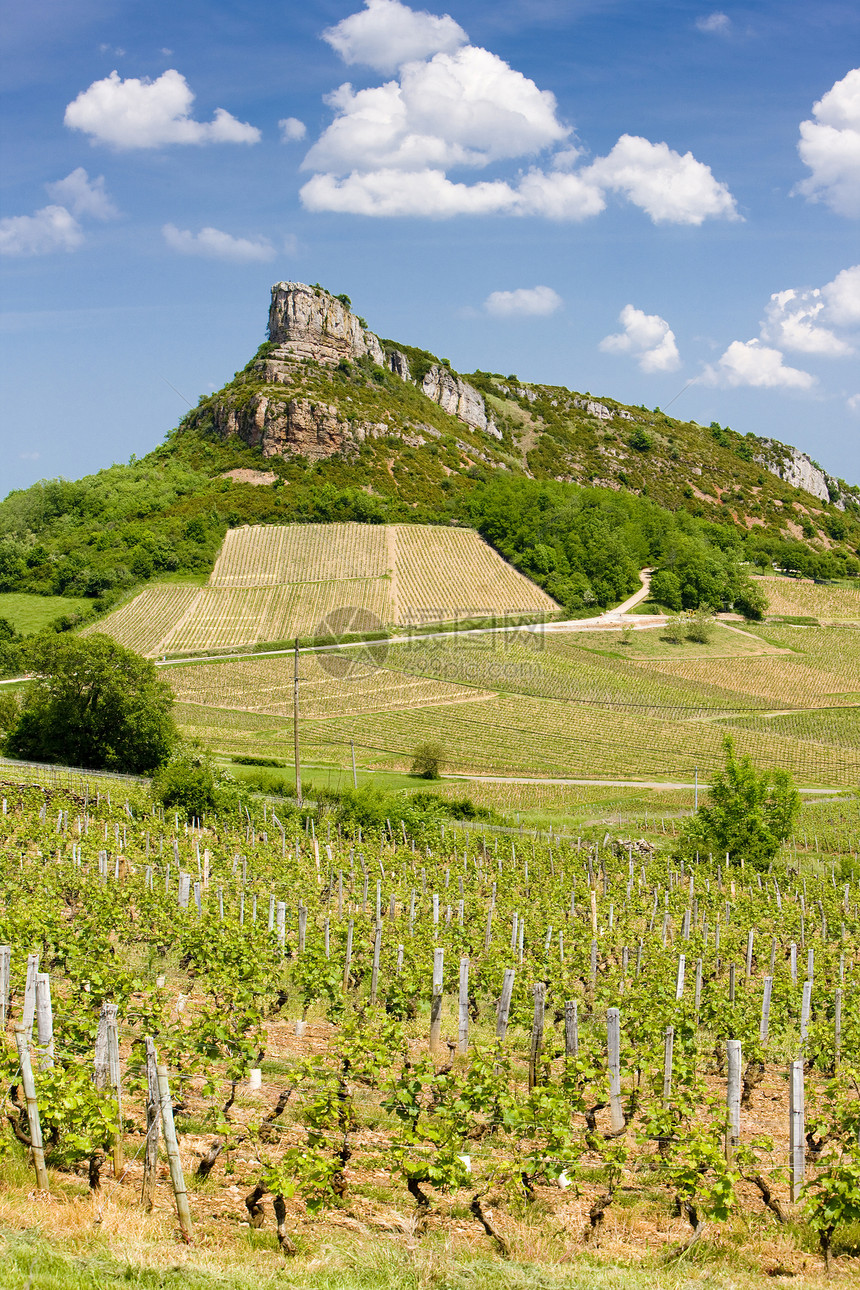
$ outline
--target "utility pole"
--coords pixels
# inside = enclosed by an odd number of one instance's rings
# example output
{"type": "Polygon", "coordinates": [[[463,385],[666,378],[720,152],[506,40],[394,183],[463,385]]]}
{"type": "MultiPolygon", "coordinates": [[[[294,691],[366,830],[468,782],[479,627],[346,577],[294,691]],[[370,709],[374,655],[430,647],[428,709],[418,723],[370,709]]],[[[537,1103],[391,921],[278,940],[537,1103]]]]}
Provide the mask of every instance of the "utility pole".
{"type": "Polygon", "coordinates": [[[294,662],[294,749],[296,792],[298,806],[302,806],[302,797],[299,742],[299,639],[295,637],[294,662]]]}
{"type": "Polygon", "coordinates": [[[698,769],[696,766],[695,771],[695,795],[694,808],[697,812],[698,808],[698,769]]]}
{"type": "Polygon", "coordinates": [[[354,741],[351,741],[352,767],[354,790],[357,790],[357,777],[355,755],[355,750],[354,741]]]}

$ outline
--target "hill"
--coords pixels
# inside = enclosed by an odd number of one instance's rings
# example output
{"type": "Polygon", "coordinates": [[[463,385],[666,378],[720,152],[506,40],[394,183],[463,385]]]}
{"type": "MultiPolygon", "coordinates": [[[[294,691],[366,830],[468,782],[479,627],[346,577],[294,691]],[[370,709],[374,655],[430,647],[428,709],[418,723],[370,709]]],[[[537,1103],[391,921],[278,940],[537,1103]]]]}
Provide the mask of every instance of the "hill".
{"type": "Polygon", "coordinates": [[[707,428],[613,400],[487,372],[459,375],[445,359],[404,342],[379,339],[351,309],[349,301],[315,286],[280,282],[273,288],[268,340],[223,389],[204,398],[153,453],[77,481],[51,480],[11,494],[0,505],[0,592],[64,596],[75,621],[85,621],[74,598],[85,598],[98,613],[152,580],[186,583],[204,583],[227,532],[243,525],[342,522],[453,525],[472,528],[570,614],[617,602],[637,587],[637,571],[647,563],[670,573],[666,604],[757,607],[738,571],[744,561],[770,573],[773,566],[826,579],[860,574],[860,490],[827,476],[798,450],[715,425],[707,428]]]}

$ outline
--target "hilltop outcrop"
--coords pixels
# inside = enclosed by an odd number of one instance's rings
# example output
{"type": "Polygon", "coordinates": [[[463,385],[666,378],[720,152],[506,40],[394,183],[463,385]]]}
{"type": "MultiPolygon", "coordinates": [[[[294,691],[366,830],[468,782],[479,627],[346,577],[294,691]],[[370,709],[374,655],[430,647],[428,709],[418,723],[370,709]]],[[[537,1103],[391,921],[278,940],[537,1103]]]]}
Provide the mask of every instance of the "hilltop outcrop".
{"type": "MultiPolygon", "coordinates": [[[[414,379],[407,356],[398,349],[384,349],[380,340],[351,309],[346,297],[333,296],[321,287],[291,282],[281,282],[273,285],[268,325],[270,352],[261,369],[269,381],[284,380],[283,364],[301,360],[310,360],[329,366],[366,359],[390,371],[404,381],[417,384],[423,394],[467,426],[502,439],[480,392],[442,363],[433,364],[419,382],[414,379]]],[[[280,443],[285,451],[299,451],[292,447],[293,436],[288,432],[270,439],[273,444],[280,443]]],[[[339,435],[326,432],[320,442],[336,442],[339,435]]],[[[288,422],[296,416],[295,411],[285,413],[288,422]]],[[[356,427],[342,427],[348,437],[356,427]]],[[[224,433],[238,432],[228,426],[224,433]]]]}
{"type": "Polygon", "coordinates": [[[785,540],[810,542],[819,554],[845,543],[854,553],[860,546],[855,520],[860,512],[860,490],[828,475],[809,455],[775,440],[721,426],[676,421],[657,408],[623,406],[611,398],[481,370],[462,376],[443,358],[414,345],[379,337],[354,310],[348,296],[335,296],[318,284],[279,282],[272,287],[267,340],[235,378],[189,413],[180,428],[255,451],[280,478],[302,462],[330,463],[333,475],[381,496],[394,492],[415,507],[434,497],[438,503],[465,482],[499,472],[649,495],[662,505],[737,526],[744,533],[767,529],[785,540]]]}

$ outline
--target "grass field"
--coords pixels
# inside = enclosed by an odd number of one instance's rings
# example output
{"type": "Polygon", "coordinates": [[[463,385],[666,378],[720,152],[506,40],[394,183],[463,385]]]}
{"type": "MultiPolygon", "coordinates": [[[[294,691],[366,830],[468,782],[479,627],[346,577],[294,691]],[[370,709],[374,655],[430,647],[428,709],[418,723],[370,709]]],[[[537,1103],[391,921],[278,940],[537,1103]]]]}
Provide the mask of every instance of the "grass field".
{"type": "Polygon", "coordinates": [[[0,598],[0,617],[8,620],[18,632],[26,635],[37,632],[63,615],[85,611],[91,608],[92,601],[82,598],[32,595],[24,593],[1,593],[0,598]]]}

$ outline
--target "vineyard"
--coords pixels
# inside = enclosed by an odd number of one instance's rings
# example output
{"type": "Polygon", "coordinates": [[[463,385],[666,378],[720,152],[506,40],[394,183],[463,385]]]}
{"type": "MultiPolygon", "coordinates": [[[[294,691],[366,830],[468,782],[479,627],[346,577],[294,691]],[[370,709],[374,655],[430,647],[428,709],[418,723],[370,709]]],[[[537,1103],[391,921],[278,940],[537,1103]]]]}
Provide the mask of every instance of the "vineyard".
{"type": "MultiPolygon", "coordinates": [[[[700,658],[681,646],[676,660],[646,643],[651,637],[659,644],[659,630],[636,633],[638,651],[627,654],[618,633],[521,632],[429,638],[380,643],[338,653],[300,654],[300,734],[314,759],[345,766],[353,742],[364,765],[391,768],[408,766],[417,742],[441,742],[450,772],[583,778],[685,779],[698,767],[704,778],[721,763],[723,737],[731,731],[741,749],[789,771],[805,784],[854,785],[860,773],[860,746],[855,706],[860,700],[860,632],[850,627],[783,627],[769,624],[740,633],[721,628],[734,650],[744,646],[750,653],[700,658]]],[[[225,753],[255,751],[280,757],[292,743],[293,658],[284,656],[175,666],[164,671],[176,692],[182,726],[225,753]],[[253,724],[243,714],[258,714],[253,724]]]]}
{"type": "Polygon", "coordinates": [[[545,593],[511,567],[472,530],[422,526],[343,523],[244,527],[228,531],[207,586],[153,585],[85,631],[104,631],[124,645],[146,655],[185,654],[244,647],[302,637],[359,634],[381,628],[510,615],[536,617],[556,612],[558,607],[545,593]]]}
{"type": "Polygon", "coordinates": [[[278,585],[283,583],[381,577],[389,573],[391,565],[386,527],[343,522],[343,524],[249,526],[228,531],[208,583],[214,587],[244,587],[278,585]]]}
{"type": "Polygon", "coordinates": [[[769,613],[776,615],[809,616],[823,620],[851,620],[860,621],[860,591],[855,587],[830,586],[814,583],[808,580],[783,577],[756,578],[756,584],[764,591],[769,603],[769,613]]]}
{"type": "Polygon", "coordinates": [[[81,1253],[139,1254],[191,1277],[207,1249],[267,1286],[277,1278],[325,1268],[327,1285],[521,1285],[526,1266],[541,1264],[544,1285],[561,1285],[573,1259],[660,1279],[666,1261],[692,1258],[703,1275],[810,1275],[820,1254],[842,1268],[860,1212],[856,1081],[860,1076],[860,997],[858,970],[860,813],[850,801],[808,812],[771,869],[758,871],[731,858],[683,854],[670,836],[660,845],[596,832],[532,841],[457,830],[403,799],[402,816],[365,831],[288,806],[254,806],[189,824],[153,805],[146,791],[107,780],[47,788],[14,780],[4,767],[0,837],[6,863],[0,880],[0,1012],[5,1115],[1,1209],[5,1228],[37,1225],[81,1253]],[[353,1281],[349,1270],[381,1248],[376,1280],[353,1281]],[[445,1257],[444,1279],[418,1279],[433,1251],[445,1257]]]}

